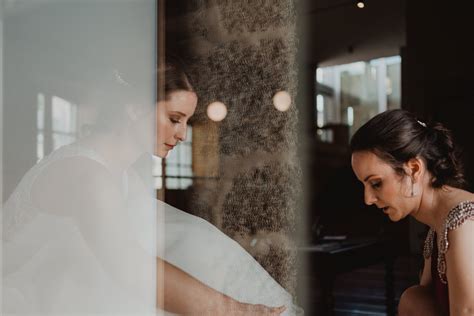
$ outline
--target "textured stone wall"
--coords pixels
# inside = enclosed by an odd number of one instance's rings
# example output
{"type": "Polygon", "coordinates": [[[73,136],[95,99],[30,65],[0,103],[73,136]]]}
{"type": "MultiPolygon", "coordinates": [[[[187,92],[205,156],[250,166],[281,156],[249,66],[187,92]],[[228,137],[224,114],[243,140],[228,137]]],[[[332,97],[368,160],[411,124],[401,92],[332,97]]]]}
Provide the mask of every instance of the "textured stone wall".
{"type": "Polygon", "coordinates": [[[196,126],[202,126],[193,130],[200,147],[194,150],[195,162],[205,163],[207,153],[218,152],[218,160],[211,159],[216,168],[193,167],[202,176],[207,176],[213,179],[194,181],[191,208],[194,213],[212,222],[247,249],[280,284],[294,294],[296,283],[296,255],[293,244],[301,177],[297,156],[297,116],[295,103],[296,91],[296,68],[295,9],[292,1],[286,0],[217,0],[213,1],[192,1],[187,4],[188,12],[173,22],[187,25],[188,34],[184,36],[186,49],[193,58],[191,76],[200,99],[198,109],[194,119],[196,126]],[[228,110],[227,118],[217,124],[217,128],[203,128],[202,125],[210,124],[205,114],[207,105],[216,100],[224,103],[228,110]],[[286,91],[291,95],[293,103],[287,112],[279,112],[273,105],[272,99],[275,93],[282,90],[286,91]],[[208,132],[204,137],[200,132],[208,132]]]}

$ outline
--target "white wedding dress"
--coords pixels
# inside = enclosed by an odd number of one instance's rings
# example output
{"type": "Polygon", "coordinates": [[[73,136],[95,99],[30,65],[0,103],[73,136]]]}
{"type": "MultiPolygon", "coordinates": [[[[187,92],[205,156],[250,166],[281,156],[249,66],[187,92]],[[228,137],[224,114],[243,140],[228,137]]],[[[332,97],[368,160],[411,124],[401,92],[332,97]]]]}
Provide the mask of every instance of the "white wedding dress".
{"type": "MultiPolygon", "coordinates": [[[[91,160],[107,168],[104,160],[94,151],[86,147],[73,144],[60,148],[34,166],[23,178],[3,207],[3,256],[2,309],[3,315],[154,315],[167,313],[155,309],[156,285],[155,256],[159,257],[178,267],[209,286],[242,302],[272,306],[286,305],[287,309],[282,315],[302,315],[302,310],[293,304],[291,295],[280,286],[240,245],[203,219],[190,215],[160,201],[153,199],[140,183],[135,173],[125,172],[120,185],[126,206],[124,215],[117,210],[117,217],[122,216],[136,242],[136,250],[129,246],[117,247],[122,237],[117,235],[117,243],[111,243],[115,249],[105,256],[100,253],[87,235],[88,229],[73,216],[47,212],[34,205],[31,196],[32,188],[36,180],[46,169],[65,159],[77,157],[91,160]],[[118,263],[124,263],[128,271],[133,271],[130,278],[122,278],[111,272],[118,263]],[[137,275],[148,276],[136,283],[122,282],[133,277],[137,270],[137,275]],[[129,258],[145,258],[141,262],[129,258]]],[[[74,210],[81,210],[81,203],[70,202],[74,210]]],[[[57,192],[58,198],[67,197],[67,192],[57,192]]]]}

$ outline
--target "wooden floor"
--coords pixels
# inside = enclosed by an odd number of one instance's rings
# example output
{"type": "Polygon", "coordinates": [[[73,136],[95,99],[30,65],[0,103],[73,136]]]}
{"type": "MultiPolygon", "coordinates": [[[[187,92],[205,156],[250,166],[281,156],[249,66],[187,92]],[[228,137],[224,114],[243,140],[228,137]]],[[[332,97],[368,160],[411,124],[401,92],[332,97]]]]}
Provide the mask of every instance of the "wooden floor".
{"type": "MultiPolygon", "coordinates": [[[[374,315],[378,316],[387,315],[385,309],[385,282],[384,284],[385,273],[383,264],[380,264],[339,275],[336,280],[334,289],[335,303],[335,315],[339,316],[362,315],[374,315]]],[[[394,267],[395,291],[396,306],[397,305],[401,294],[407,287],[417,283],[417,274],[416,261],[410,258],[404,257],[399,257],[396,262],[394,267]]]]}

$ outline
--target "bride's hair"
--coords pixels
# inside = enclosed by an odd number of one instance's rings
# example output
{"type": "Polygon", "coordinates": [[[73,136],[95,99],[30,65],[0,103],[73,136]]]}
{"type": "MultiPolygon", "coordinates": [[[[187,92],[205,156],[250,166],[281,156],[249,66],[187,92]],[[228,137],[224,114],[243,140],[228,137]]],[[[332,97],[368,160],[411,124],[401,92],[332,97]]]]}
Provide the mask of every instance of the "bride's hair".
{"type": "Polygon", "coordinates": [[[176,55],[166,53],[164,64],[155,69],[135,68],[125,65],[119,69],[112,69],[106,72],[103,77],[97,79],[97,84],[89,90],[90,100],[95,105],[98,110],[98,114],[94,123],[87,126],[89,130],[96,131],[108,131],[117,129],[120,126],[126,126],[127,118],[125,107],[130,104],[135,106],[152,107],[156,101],[166,100],[171,92],[182,90],[194,92],[194,89],[185,70],[184,63],[176,55]],[[157,95],[152,95],[157,91],[157,95]]]}
{"type": "Polygon", "coordinates": [[[176,55],[172,54],[167,54],[165,58],[165,62],[162,68],[158,67],[157,76],[158,83],[159,87],[162,83],[161,84],[160,80],[164,80],[164,95],[158,94],[158,101],[163,100],[167,98],[171,92],[182,90],[192,92],[194,92],[194,89],[186,72],[184,64],[176,55]]]}

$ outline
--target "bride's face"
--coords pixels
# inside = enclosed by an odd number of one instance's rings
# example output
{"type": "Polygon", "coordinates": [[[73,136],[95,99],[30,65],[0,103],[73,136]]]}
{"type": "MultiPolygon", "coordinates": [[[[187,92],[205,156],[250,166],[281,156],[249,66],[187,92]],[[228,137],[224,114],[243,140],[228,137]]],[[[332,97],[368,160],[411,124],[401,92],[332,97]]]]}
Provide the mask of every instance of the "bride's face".
{"type": "Polygon", "coordinates": [[[176,146],[179,141],[184,141],[186,137],[187,123],[189,119],[194,113],[197,103],[197,95],[193,92],[182,90],[169,93],[166,100],[158,102],[157,111],[157,125],[158,133],[157,138],[156,155],[160,157],[165,158],[172,149],[176,146]]]}

